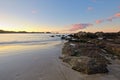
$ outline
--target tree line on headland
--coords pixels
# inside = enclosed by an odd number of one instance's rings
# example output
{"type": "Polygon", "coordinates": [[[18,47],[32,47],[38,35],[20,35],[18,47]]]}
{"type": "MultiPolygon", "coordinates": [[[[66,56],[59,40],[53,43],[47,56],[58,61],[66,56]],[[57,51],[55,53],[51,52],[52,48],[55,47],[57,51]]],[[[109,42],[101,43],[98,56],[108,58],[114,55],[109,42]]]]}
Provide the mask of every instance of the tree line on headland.
{"type": "Polygon", "coordinates": [[[21,31],[12,31],[0,30],[0,33],[42,33],[45,34],[43,33],[47,34],[45,33],[50,34],[53,32],[33,32],[21,31]]]}

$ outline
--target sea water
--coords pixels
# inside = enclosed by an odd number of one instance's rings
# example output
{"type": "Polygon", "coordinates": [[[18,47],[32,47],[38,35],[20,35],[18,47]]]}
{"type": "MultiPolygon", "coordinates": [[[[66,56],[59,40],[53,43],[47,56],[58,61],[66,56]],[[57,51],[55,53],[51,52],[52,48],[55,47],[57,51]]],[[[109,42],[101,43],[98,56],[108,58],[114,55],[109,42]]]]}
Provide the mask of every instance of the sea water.
{"type": "Polygon", "coordinates": [[[45,43],[53,41],[57,41],[60,40],[60,37],[59,37],[54,34],[34,34],[36,33],[32,34],[33,33],[29,34],[31,33],[27,33],[25,34],[0,34],[0,45],[5,45],[18,44],[38,44],[45,43]],[[54,37],[50,37],[53,35],[54,35],[54,37]]]}

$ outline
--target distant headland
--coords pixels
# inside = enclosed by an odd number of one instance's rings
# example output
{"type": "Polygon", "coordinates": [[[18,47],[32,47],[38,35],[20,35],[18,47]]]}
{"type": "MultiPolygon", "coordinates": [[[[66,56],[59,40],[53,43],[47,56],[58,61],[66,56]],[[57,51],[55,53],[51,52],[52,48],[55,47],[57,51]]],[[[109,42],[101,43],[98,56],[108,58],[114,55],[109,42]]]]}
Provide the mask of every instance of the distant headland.
{"type": "Polygon", "coordinates": [[[35,33],[48,34],[52,34],[54,32],[33,32],[21,31],[13,31],[1,30],[0,28],[0,34],[3,33],[35,33]]]}

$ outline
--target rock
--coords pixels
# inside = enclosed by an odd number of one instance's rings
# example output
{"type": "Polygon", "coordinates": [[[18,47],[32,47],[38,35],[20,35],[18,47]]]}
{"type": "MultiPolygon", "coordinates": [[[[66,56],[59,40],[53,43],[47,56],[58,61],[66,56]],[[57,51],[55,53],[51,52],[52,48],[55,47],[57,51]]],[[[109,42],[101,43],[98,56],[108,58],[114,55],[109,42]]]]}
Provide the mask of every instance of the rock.
{"type": "Polygon", "coordinates": [[[110,64],[109,60],[107,60],[105,55],[104,54],[104,53],[100,48],[95,46],[96,45],[85,43],[74,43],[69,42],[65,43],[65,44],[62,51],[63,51],[62,54],[63,55],[62,58],[63,62],[65,62],[71,65],[72,69],[73,69],[80,72],[88,74],[104,73],[107,73],[108,72],[107,65],[109,62],[110,64]]]}
{"type": "Polygon", "coordinates": [[[70,64],[72,57],[64,57],[63,60],[63,62],[65,62],[69,64],[70,64]]]}
{"type": "Polygon", "coordinates": [[[119,34],[120,32],[116,33],[105,33],[101,32],[93,33],[79,32],[77,33],[76,33],[70,36],[72,38],[67,39],[68,42],[64,44],[64,46],[62,50],[62,55],[63,55],[62,59],[64,63],[65,62],[71,65],[72,69],[74,69],[74,70],[88,74],[104,73],[108,73],[107,65],[110,64],[111,64],[112,60],[111,62],[112,58],[113,60],[119,58],[120,60],[120,36],[119,34]]]}
{"type": "Polygon", "coordinates": [[[111,54],[117,56],[120,60],[120,44],[118,44],[108,43],[107,45],[106,43],[105,50],[111,54]]]}
{"type": "Polygon", "coordinates": [[[108,71],[107,67],[106,69],[107,65],[103,62],[100,61],[102,60],[97,60],[89,57],[83,56],[79,57],[68,57],[63,59],[64,62],[66,62],[72,66],[72,70],[73,69],[80,72],[87,74],[91,74],[102,73],[107,73],[108,71]]]}
{"type": "Polygon", "coordinates": [[[62,35],[61,40],[65,40],[65,37],[63,36],[62,35]]]}
{"type": "Polygon", "coordinates": [[[51,37],[56,37],[53,35],[51,35],[51,37]]]}
{"type": "Polygon", "coordinates": [[[108,63],[108,59],[107,61],[106,56],[104,53],[101,49],[98,48],[100,47],[96,47],[96,46],[92,44],[87,44],[89,43],[85,44],[87,43],[79,43],[81,44],[77,43],[72,43],[69,42],[65,43],[65,44],[62,50],[62,55],[63,53],[64,57],[71,56],[77,56],[75,57],[85,56],[97,59],[101,59],[104,60],[105,63],[108,63]]]}
{"type": "Polygon", "coordinates": [[[70,56],[74,55],[74,51],[75,45],[73,46],[74,45],[70,45],[70,43],[65,43],[63,48],[62,49],[62,54],[64,57],[69,56],[70,56]]]}

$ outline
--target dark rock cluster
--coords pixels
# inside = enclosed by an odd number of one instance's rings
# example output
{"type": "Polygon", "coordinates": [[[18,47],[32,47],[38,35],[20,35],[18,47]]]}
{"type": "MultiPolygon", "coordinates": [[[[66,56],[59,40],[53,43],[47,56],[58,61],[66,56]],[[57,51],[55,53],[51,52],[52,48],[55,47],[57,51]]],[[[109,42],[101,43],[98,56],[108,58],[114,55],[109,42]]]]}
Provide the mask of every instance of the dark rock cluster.
{"type": "Polygon", "coordinates": [[[88,74],[104,73],[108,73],[109,72],[107,68],[107,65],[110,64],[110,59],[109,61],[108,57],[111,57],[111,59],[115,58],[114,56],[120,57],[120,36],[119,32],[117,33],[108,33],[98,32],[94,33],[78,32],[80,33],[76,33],[68,36],[71,38],[67,39],[69,41],[65,43],[62,50],[62,55],[61,60],[62,58],[63,62],[69,63],[67,64],[71,65],[72,69],[73,69],[80,72],[88,74]]]}
{"type": "Polygon", "coordinates": [[[93,45],[94,44],[79,43],[74,43],[69,42],[65,43],[65,44],[63,48],[63,53],[62,51],[63,59],[62,57],[63,61],[64,62],[65,62],[71,65],[74,70],[88,74],[103,73],[104,73],[108,72],[107,65],[108,61],[109,62],[104,56],[101,50],[93,45]]]}

